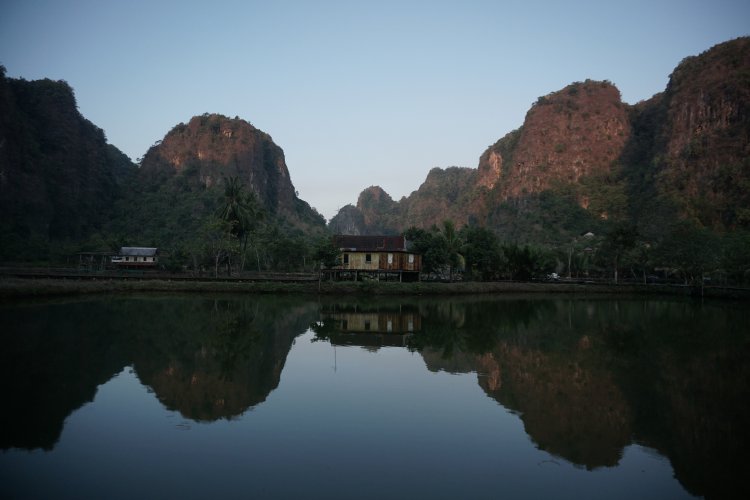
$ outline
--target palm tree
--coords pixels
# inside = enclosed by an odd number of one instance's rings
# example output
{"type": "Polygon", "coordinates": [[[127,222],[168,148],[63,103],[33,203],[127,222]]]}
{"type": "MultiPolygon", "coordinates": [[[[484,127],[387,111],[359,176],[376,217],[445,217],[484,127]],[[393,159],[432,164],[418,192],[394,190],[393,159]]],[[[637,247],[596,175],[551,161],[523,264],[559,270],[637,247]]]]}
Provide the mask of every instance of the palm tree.
{"type": "Polygon", "coordinates": [[[223,220],[228,222],[232,225],[230,230],[233,236],[237,237],[240,242],[241,263],[240,270],[244,269],[244,260],[250,234],[255,227],[256,222],[264,217],[253,194],[245,192],[243,184],[238,177],[225,178],[224,203],[220,208],[217,215],[223,220]]]}
{"type": "Polygon", "coordinates": [[[445,220],[440,231],[445,242],[447,253],[449,269],[449,281],[452,281],[453,269],[458,266],[463,258],[461,254],[462,242],[458,233],[452,220],[445,220]]]}

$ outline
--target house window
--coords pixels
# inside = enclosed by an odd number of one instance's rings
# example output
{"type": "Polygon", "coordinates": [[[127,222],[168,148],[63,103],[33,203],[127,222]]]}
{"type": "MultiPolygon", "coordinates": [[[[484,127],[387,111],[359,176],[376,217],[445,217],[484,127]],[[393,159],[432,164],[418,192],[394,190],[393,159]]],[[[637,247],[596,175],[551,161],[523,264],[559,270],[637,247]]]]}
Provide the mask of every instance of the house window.
{"type": "Polygon", "coordinates": [[[413,264],[414,262],[414,256],[413,254],[409,254],[408,259],[409,264],[413,264]]]}
{"type": "Polygon", "coordinates": [[[128,263],[130,259],[127,255],[125,258],[126,263],[127,261],[128,263]]]}
{"type": "Polygon", "coordinates": [[[368,253],[368,254],[365,255],[365,259],[366,263],[371,263],[372,261],[372,255],[368,253]]]}
{"type": "Polygon", "coordinates": [[[349,254],[344,254],[343,257],[343,262],[344,264],[348,264],[349,262],[349,254]]]}
{"type": "Polygon", "coordinates": [[[389,253],[387,256],[387,260],[388,264],[393,264],[393,254],[389,253]]]}
{"type": "Polygon", "coordinates": [[[371,324],[370,320],[365,320],[364,323],[364,328],[367,332],[368,331],[371,329],[371,324]]]}

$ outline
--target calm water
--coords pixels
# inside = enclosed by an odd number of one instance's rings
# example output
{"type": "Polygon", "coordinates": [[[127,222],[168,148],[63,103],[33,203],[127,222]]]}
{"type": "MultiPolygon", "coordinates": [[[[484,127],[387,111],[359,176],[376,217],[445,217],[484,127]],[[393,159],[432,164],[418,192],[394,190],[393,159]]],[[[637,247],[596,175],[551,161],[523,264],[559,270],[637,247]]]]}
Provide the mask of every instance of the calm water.
{"type": "Polygon", "coordinates": [[[138,298],[116,297],[0,306],[2,391],[0,438],[0,497],[9,498],[622,498],[748,497],[748,425],[750,421],[750,337],[747,304],[693,302],[674,299],[608,299],[519,297],[365,301],[279,297],[176,296],[138,298]]]}

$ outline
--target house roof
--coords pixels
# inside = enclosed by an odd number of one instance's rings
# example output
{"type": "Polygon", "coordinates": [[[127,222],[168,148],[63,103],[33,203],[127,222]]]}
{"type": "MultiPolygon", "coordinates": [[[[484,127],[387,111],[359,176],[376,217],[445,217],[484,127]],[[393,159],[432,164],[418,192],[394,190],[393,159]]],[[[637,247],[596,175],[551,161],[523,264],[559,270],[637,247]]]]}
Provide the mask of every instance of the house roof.
{"type": "Polygon", "coordinates": [[[405,236],[365,236],[343,235],[336,235],[334,239],[335,244],[339,249],[353,251],[407,251],[405,236]]]}
{"type": "Polygon", "coordinates": [[[150,256],[155,256],[158,252],[158,248],[140,247],[121,247],[119,255],[124,256],[141,256],[145,257],[150,256]]]}

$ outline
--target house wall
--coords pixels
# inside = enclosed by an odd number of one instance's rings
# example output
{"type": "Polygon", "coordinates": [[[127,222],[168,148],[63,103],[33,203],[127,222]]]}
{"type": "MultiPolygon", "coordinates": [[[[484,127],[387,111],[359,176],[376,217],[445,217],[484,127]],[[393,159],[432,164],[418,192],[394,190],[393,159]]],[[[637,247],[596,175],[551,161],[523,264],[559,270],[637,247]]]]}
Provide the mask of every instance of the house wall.
{"type": "Polygon", "coordinates": [[[155,266],[158,261],[158,257],[152,256],[119,256],[111,258],[114,264],[125,266],[155,266]]]}
{"type": "Polygon", "coordinates": [[[421,270],[421,257],[420,255],[401,252],[385,252],[381,260],[381,269],[388,270],[415,271],[421,270]]]}
{"type": "Polygon", "coordinates": [[[378,270],[380,265],[381,255],[377,252],[360,252],[348,251],[342,253],[341,260],[341,269],[360,270],[378,270]],[[344,255],[348,255],[348,263],[344,262],[344,255]],[[371,256],[370,262],[367,262],[367,255],[371,256]]]}
{"type": "Polygon", "coordinates": [[[340,269],[355,270],[383,270],[406,271],[421,271],[421,256],[416,254],[411,254],[403,252],[369,252],[343,251],[340,260],[340,269]],[[370,262],[366,261],[368,253],[370,256],[370,262]],[[345,255],[348,256],[348,262],[345,262],[345,255]]]}

